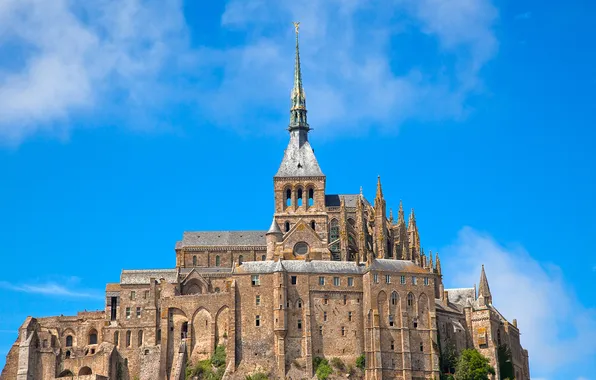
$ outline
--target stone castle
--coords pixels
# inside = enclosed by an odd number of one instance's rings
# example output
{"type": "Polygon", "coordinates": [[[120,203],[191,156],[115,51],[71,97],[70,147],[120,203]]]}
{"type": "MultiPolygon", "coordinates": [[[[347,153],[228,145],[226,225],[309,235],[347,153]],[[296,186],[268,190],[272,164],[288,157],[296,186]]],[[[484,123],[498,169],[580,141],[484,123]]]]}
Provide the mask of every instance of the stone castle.
{"type": "Polygon", "coordinates": [[[176,264],[173,269],[153,270],[122,270],[120,282],[106,284],[104,311],[80,312],[75,316],[28,317],[19,329],[17,339],[8,354],[1,380],[96,379],[184,380],[186,361],[194,362],[210,357],[217,346],[223,345],[226,351],[225,378],[241,379],[255,369],[266,370],[271,378],[305,379],[314,376],[313,358],[339,358],[352,365],[360,355],[365,354],[364,378],[368,380],[395,379],[405,380],[438,379],[441,372],[440,357],[448,348],[457,352],[466,348],[475,348],[488,358],[497,371],[495,379],[499,379],[498,345],[508,345],[516,380],[530,380],[527,350],[520,345],[520,333],[515,318],[511,323],[493,306],[490,288],[483,267],[478,287],[444,289],[439,253],[424,253],[413,209],[407,221],[400,201],[396,222],[391,213],[388,219],[380,178],[372,204],[361,194],[326,194],[326,177],[321,170],[310,144],[305,95],[302,83],[296,25],[296,53],[289,128],[290,139],[279,169],[273,178],[275,207],[272,224],[267,231],[213,231],[185,232],[175,246],[176,264]]]}

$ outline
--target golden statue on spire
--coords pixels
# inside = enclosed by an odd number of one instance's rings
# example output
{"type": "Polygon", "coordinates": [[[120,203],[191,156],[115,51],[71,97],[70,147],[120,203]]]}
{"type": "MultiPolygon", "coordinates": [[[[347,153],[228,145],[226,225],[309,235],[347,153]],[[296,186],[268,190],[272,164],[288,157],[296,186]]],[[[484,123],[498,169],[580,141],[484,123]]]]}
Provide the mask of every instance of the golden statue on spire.
{"type": "Polygon", "coordinates": [[[296,34],[300,33],[299,32],[299,28],[300,22],[293,22],[293,26],[294,24],[296,34]]]}

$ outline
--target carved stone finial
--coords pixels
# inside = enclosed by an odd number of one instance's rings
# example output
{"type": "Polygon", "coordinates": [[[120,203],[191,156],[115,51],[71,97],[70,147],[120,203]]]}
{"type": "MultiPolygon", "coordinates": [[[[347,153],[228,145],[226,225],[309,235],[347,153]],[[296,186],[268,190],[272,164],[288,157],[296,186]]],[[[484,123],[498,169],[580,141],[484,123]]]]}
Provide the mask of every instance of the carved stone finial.
{"type": "Polygon", "coordinates": [[[293,22],[293,26],[294,24],[296,34],[300,33],[299,32],[299,28],[300,22],[293,22]]]}

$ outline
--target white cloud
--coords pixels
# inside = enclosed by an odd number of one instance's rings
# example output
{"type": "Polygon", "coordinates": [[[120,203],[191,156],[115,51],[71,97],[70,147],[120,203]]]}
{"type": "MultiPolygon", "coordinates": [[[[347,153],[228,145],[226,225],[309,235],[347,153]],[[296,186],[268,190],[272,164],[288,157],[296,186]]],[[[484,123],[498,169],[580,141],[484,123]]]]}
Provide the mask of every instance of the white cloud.
{"type": "MultiPolygon", "coordinates": [[[[201,114],[219,125],[242,128],[247,118],[266,127],[286,122],[293,68],[293,30],[289,21],[300,20],[304,75],[312,126],[320,130],[365,130],[371,126],[392,129],[409,119],[434,120],[465,118],[469,95],[482,90],[479,69],[496,54],[497,44],[492,28],[498,13],[489,0],[400,0],[374,4],[365,0],[310,0],[298,3],[285,0],[229,1],[221,18],[221,29],[240,31],[243,42],[226,48],[207,46],[190,48],[189,27],[184,17],[182,0],[92,0],[81,2],[66,0],[5,0],[0,5],[0,142],[16,144],[38,132],[67,137],[74,118],[84,115],[89,125],[105,113],[112,124],[134,120],[149,127],[159,122],[153,117],[170,104],[197,102],[201,114]],[[401,43],[413,35],[428,40],[430,54],[421,59],[417,48],[401,43]],[[189,78],[194,84],[192,91],[176,86],[189,78]]],[[[206,35],[198,40],[211,43],[206,35]]]]}
{"type": "Polygon", "coordinates": [[[90,290],[77,288],[77,281],[73,281],[65,280],[63,285],[51,281],[39,283],[23,284],[14,284],[0,280],[0,288],[2,288],[13,291],[26,293],[43,295],[66,298],[82,298],[103,299],[103,295],[99,292],[90,290]]]}
{"type": "Polygon", "coordinates": [[[522,345],[529,350],[531,368],[533,377],[558,378],[555,373],[568,373],[571,369],[577,373],[587,372],[592,369],[596,355],[596,310],[586,308],[576,299],[573,288],[565,279],[557,266],[536,261],[520,246],[506,247],[499,245],[491,236],[480,233],[470,228],[463,228],[455,244],[443,250],[441,257],[444,263],[444,273],[448,286],[471,286],[479,281],[480,267],[484,263],[489,284],[493,295],[493,303],[509,321],[516,317],[522,334],[522,345]]]}
{"type": "Polygon", "coordinates": [[[148,105],[161,96],[158,79],[166,63],[171,63],[171,55],[184,41],[186,29],[179,0],[125,0],[121,1],[97,0],[74,2],[67,0],[5,0],[0,5],[0,46],[5,45],[4,59],[0,61],[0,142],[15,144],[35,133],[42,131],[65,136],[69,124],[69,118],[81,111],[98,110],[110,98],[126,105],[128,109],[135,104],[148,105]],[[10,57],[18,61],[17,57],[23,58],[16,64],[6,57],[10,57]]]}

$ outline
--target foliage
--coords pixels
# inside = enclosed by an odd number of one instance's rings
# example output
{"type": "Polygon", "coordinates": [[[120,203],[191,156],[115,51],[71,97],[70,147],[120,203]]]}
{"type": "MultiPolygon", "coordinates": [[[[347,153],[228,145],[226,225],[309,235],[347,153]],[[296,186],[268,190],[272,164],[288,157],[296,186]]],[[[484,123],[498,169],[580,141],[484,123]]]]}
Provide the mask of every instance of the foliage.
{"type": "Polygon", "coordinates": [[[248,375],[244,378],[247,380],[268,380],[269,378],[269,376],[267,374],[260,372],[249,375],[248,375]]]}
{"type": "Polygon", "coordinates": [[[510,379],[514,379],[514,370],[512,361],[512,357],[510,349],[507,345],[502,344],[498,346],[498,361],[500,376],[500,380],[510,379]]]}
{"type": "Polygon", "coordinates": [[[335,357],[331,359],[331,365],[337,369],[338,370],[343,371],[345,370],[345,366],[344,362],[339,358],[335,357]]]}
{"type": "Polygon", "coordinates": [[[123,371],[122,364],[119,360],[117,363],[116,378],[116,380],[123,380],[123,371]]]}
{"type": "Polygon", "coordinates": [[[211,359],[200,361],[193,367],[191,363],[187,363],[185,379],[189,380],[195,377],[201,380],[221,380],[225,372],[226,354],[224,345],[218,345],[211,359]]]}
{"type": "Polygon", "coordinates": [[[356,366],[362,370],[366,369],[365,368],[366,363],[365,354],[361,354],[356,360],[356,366]]]}
{"type": "Polygon", "coordinates": [[[329,365],[327,364],[329,364],[327,360],[327,359],[320,357],[314,357],[313,360],[313,367],[315,371],[316,371],[321,364],[329,365]]]}
{"type": "Polygon", "coordinates": [[[450,374],[454,373],[454,371],[458,361],[457,351],[455,346],[452,342],[448,342],[446,346],[441,352],[440,363],[441,361],[441,368],[442,372],[450,374]]]}
{"type": "Polygon", "coordinates": [[[494,368],[489,364],[489,360],[486,358],[475,349],[464,349],[461,353],[456,369],[455,378],[459,380],[489,380],[489,374],[495,374],[494,368]]]}
{"type": "Polygon", "coordinates": [[[212,363],[215,367],[220,367],[225,365],[226,357],[225,346],[219,344],[216,348],[214,353],[211,359],[212,363]]]}
{"type": "Polygon", "coordinates": [[[451,374],[441,374],[440,379],[441,380],[455,380],[455,377],[451,374]]]}
{"type": "Polygon", "coordinates": [[[327,380],[328,378],[333,372],[332,368],[330,367],[328,363],[321,363],[318,367],[316,371],[316,375],[318,380],[327,380]]]}

